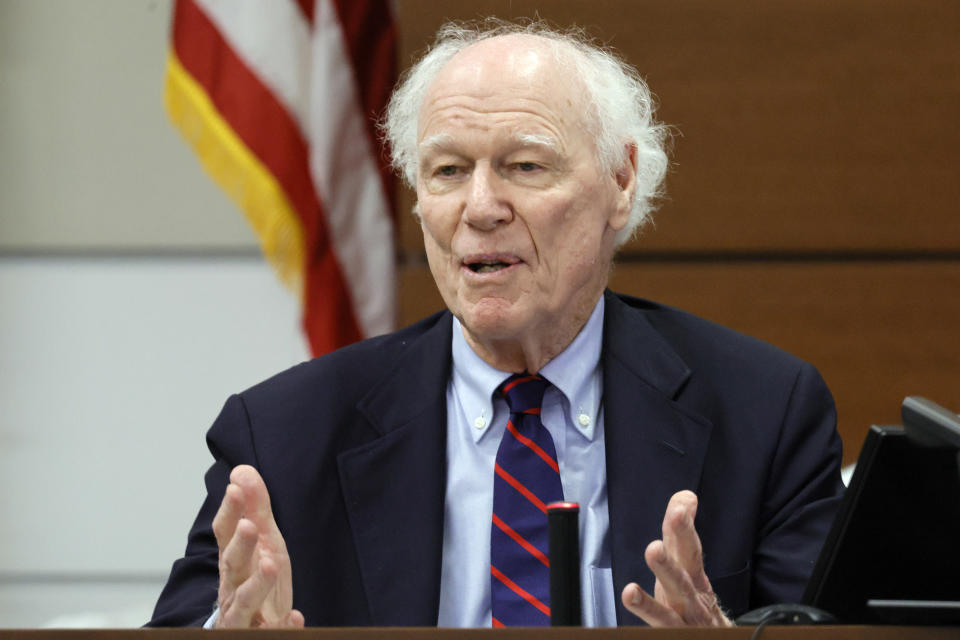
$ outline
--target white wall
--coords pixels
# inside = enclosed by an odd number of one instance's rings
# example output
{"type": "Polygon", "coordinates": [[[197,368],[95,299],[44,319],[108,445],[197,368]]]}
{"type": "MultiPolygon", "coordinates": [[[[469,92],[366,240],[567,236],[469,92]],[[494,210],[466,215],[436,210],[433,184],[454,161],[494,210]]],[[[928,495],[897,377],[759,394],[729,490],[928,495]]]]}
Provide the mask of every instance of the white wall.
{"type": "Polygon", "coordinates": [[[227,395],[307,357],[295,299],[280,287],[259,256],[243,218],[207,178],[163,113],[161,97],[170,0],[0,0],[0,531],[0,628],[53,625],[132,626],[145,622],[171,562],[182,552],[185,536],[202,496],[202,473],[210,461],[202,438],[227,395]]]}
{"type": "Polygon", "coordinates": [[[171,125],[162,107],[163,74],[167,51],[171,0],[0,0],[0,247],[126,247],[254,247],[254,240],[244,221],[210,181],[171,125]]]}

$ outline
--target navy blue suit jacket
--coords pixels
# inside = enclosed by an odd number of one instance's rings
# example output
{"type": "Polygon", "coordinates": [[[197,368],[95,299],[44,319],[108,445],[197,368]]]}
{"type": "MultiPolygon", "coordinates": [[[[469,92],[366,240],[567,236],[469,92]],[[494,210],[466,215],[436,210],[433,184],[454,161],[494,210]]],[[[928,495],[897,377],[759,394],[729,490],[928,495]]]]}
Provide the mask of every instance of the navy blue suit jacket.
{"type": "MultiPolygon", "coordinates": [[[[199,625],[211,614],[217,595],[217,545],[210,526],[234,465],[246,463],[259,469],[270,492],[275,518],[288,546],[293,568],[294,606],[303,612],[308,625],[435,626],[438,614],[445,484],[446,390],[451,368],[451,315],[444,311],[396,333],[365,341],[295,367],[229,399],[206,437],[215,462],[206,475],[207,497],[192,528],[184,558],[176,561],[150,625],[199,625]]],[[[616,594],[631,580],[652,592],[654,578],[642,559],[646,544],[659,537],[665,508],[672,493],[689,488],[700,496],[696,524],[703,542],[706,570],[723,606],[735,615],[764,603],[798,602],[842,492],[839,470],[841,456],[831,395],[813,367],[773,347],[672,308],[607,292],[602,360],[612,573],[616,594]]],[[[638,623],[617,601],[619,624],[638,623]]]]}

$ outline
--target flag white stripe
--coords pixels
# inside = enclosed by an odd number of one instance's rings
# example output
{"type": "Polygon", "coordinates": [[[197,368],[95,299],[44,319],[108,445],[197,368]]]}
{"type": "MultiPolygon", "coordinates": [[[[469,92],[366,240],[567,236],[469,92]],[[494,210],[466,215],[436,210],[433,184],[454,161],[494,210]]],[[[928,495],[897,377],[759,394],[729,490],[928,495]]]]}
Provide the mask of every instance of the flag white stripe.
{"type": "Polygon", "coordinates": [[[338,257],[352,296],[359,324],[365,337],[380,334],[393,329],[395,286],[395,264],[393,226],[373,150],[367,131],[354,73],[336,9],[330,0],[318,0],[314,14],[313,67],[311,100],[313,117],[308,131],[311,153],[311,175],[327,211],[328,224],[338,257]]]}

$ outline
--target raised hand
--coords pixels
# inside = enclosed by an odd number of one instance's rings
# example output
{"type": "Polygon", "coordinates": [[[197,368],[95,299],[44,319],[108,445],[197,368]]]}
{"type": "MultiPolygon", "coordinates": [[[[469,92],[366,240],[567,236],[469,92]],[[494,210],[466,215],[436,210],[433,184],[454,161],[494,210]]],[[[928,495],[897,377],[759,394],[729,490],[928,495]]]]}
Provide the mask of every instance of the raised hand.
{"type": "Polygon", "coordinates": [[[647,593],[635,583],[627,584],[622,593],[622,601],[626,608],[652,626],[733,626],[722,611],[704,569],[701,542],[694,526],[698,498],[692,491],[681,491],[672,496],[667,507],[662,526],[663,539],[650,542],[645,551],[645,560],[656,577],[654,597],[647,593]]]}
{"type": "Polygon", "coordinates": [[[260,475],[253,467],[242,465],[233,469],[222,503],[213,521],[213,529],[219,546],[219,574],[218,609],[215,627],[220,628],[257,627],[271,628],[304,626],[304,616],[292,607],[292,570],[285,543],[274,519],[266,486],[260,475]]]}

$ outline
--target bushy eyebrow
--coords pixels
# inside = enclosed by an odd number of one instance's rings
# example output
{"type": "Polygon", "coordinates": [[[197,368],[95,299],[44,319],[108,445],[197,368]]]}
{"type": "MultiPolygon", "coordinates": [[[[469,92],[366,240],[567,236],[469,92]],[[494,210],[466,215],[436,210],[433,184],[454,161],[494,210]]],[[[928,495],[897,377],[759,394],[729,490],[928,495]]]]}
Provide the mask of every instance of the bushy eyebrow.
{"type": "MultiPolygon", "coordinates": [[[[512,146],[511,152],[523,150],[535,150],[549,155],[559,164],[564,157],[563,147],[559,140],[552,136],[527,133],[518,133],[511,136],[512,146]]],[[[456,141],[449,133],[439,133],[423,139],[418,145],[418,171],[422,170],[439,156],[449,153],[456,154],[456,141]]]]}
{"type": "Polygon", "coordinates": [[[451,146],[453,141],[451,135],[444,133],[433,135],[421,141],[418,146],[421,153],[432,151],[442,151],[451,146]]]}
{"type": "MultiPolygon", "coordinates": [[[[561,146],[555,137],[526,133],[522,133],[514,136],[517,143],[523,147],[540,147],[554,153],[560,153],[561,146]]],[[[453,138],[448,134],[442,133],[433,135],[421,141],[418,145],[421,153],[439,151],[444,151],[453,145],[453,138]]]]}
{"type": "Polygon", "coordinates": [[[521,133],[514,137],[521,146],[526,147],[542,148],[552,153],[557,154],[561,153],[561,145],[555,137],[533,134],[521,133]]]}

